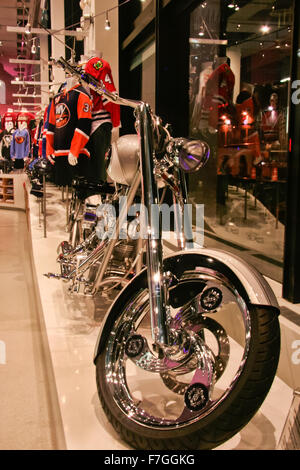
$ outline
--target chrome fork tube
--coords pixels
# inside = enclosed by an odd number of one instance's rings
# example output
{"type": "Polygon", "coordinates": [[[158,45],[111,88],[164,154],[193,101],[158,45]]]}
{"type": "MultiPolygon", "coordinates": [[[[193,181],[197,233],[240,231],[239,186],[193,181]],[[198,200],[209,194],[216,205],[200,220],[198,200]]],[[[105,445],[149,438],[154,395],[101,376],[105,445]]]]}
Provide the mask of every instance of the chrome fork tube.
{"type": "Polygon", "coordinates": [[[146,212],[146,221],[147,225],[146,229],[147,245],[146,251],[147,259],[147,270],[151,323],[152,337],[154,342],[163,345],[168,345],[169,341],[167,323],[167,290],[165,286],[165,281],[163,277],[162,254],[161,229],[160,215],[158,210],[154,210],[159,208],[158,190],[155,179],[153,161],[153,135],[151,115],[151,111],[148,104],[142,103],[136,110],[137,120],[140,138],[140,164],[142,175],[142,188],[143,202],[146,212]]]}
{"type": "Polygon", "coordinates": [[[181,210],[181,223],[183,226],[183,236],[184,242],[181,249],[190,249],[194,247],[193,236],[192,218],[192,214],[189,210],[193,207],[188,204],[188,194],[187,190],[186,177],[184,172],[179,168],[180,175],[179,180],[181,201],[179,203],[181,210]]]}

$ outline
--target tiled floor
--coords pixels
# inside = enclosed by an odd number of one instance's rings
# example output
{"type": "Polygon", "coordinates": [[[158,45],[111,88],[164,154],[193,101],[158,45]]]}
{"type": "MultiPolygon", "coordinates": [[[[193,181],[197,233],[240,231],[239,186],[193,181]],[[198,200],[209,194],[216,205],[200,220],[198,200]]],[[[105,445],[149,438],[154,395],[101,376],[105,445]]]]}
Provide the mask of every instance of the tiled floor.
{"type": "MultiPolygon", "coordinates": [[[[51,395],[55,394],[57,398],[56,425],[60,416],[67,449],[100,450],[124,450],[129,448],[117,435],[108,421],[100,405],[96,390],[95,369],[92,359],[100,325],[105,311],[102,301],[80,296],[70,296],[67,290],[67,285],[61,281],[46,278],[44,274],[48,272],[59,272],[56,260],[56,247],[67,235],[65,231],[65,205],[61,199],[61,193],[50,185],[47,189],[47,225],[46,238],[44,234],[43,220],[39,216],[38,204],[35,196],[30,196],[30,214],[34,264],[49,347],[54,376],[54,384],[52,383],[51,395]]],[[[289,378],[285,381],[277,376],[268,396],[260,410],[248,425],[235,437],[223,445],[219,449],[276,449],[293,397],[293,384],[289,383],[289,378]]],[[[11,258],[6,247],[5,252],[12,265],[17,263],[17,256],[11,258]]],[[[289,327],[293,324],[287,319],[283,319],[289,327]]],[[[7,346],[11,345],[10,339],[6,335],[7,346]]],[[[37,376],[36,384],[44,385],[37,376]]],[[[288,340],[284,339],[284,347],[287,348],[288,340]]],[[[43,410],[43,401],[37,401],[43,410]]],[[[7,316],[8,303],[3,316],[7,316]]],[[[14,243],[9,243],[14,253],[14,243]]],[[[272,288],[279,288],[276,282],[272,288]]],[[[6,235],[12,228],[7,227],[6,235]]],[[[26,304],[22,300],[21,307],[26,304]]],[[[21,347],[22,337],[19,341],[21,347]]],[[[299,334],[298,329],[295,334],[299,334]]]]}
{"type": "MultiPolygon", "coordinates": [[[[102,299],[94,300],[84,297],[70,297],[67,291],[67,285],[60,281],[47,279],[41,275],[46,272],[59,272],[55,259],[56,247],[68,235],[64,233],[65,219],[65,206],[61,199],[61,193],[51,186],[47,192],[47,239],[43,238],[43,229],[38,227],[36,215],[37,211],[37,202],[31,199],[31,211],[33,246],[34,247],[36,267],[50,346],[56,377],[56,382],[68,449],[124,449],[128,448],[118,437],[107,420],[98,400],[95,379],[95,368],[92,362],[93,353],[101,322],[105,312],[102,299]],[[84,426],[85,432],[81,432],[84,426]]],[[[275,449],[281,434],[292,399],[292,389],[281,378],[276,378],[268,397],[261,409],[249,424],[235,437],[220,448],[224,449],[275,449]]]]}
{"type": "Polygon", "coordinates": [[[43,338],[44,330],[40,320],[31,267],[30,254],[31,242],[28,231],[26,217],[24,211],[0,210],[0,237],[0,281],[1,291],[0,314],[0,340],[3,347],[0,365],[0,449],[26,450],[31,449],[53,449],[62,447],[56,429],[56,409],[57,405],[53,406],[50,381],[53,380],[49,369],[49,356],[44,346],[43,338]]]}

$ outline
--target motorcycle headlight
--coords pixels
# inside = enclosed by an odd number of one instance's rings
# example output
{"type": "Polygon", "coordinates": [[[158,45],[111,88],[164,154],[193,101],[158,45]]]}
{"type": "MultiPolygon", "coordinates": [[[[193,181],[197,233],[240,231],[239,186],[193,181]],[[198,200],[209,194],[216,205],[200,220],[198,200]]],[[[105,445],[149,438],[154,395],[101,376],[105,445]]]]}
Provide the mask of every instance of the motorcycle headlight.
{"type": "Polygon", "coordinates": [[[205,142],[198,140],[194,140],[183,138],[176,138],[171,140],[167,146],[168,159],[174,163],[181,168],[184,172],[188,173],[192,173],[196,172],[206,164],[208,160],[210,152],[210,148],[205,142]]]}
{"type": "Polygon", "coordinates": [[[209,158],[210,150],[209,146],[205,142],[198,140],[192,140],[184,139],[183,144],[180,149],[178,154],[179,160],[179,165],[181,169],[185,172],[190,173],[196,172],[206,164],[209,158]]]}

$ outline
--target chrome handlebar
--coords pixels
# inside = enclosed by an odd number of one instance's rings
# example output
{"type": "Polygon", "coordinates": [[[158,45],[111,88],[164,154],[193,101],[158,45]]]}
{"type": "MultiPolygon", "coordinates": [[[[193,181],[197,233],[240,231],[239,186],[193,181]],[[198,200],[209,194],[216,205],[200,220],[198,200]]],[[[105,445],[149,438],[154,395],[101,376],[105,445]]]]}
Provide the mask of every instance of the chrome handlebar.
{"type": "Polygon", "coordinates": [[[59,66],[71,74],[76,76],[90,88],[100,95],[104,95],[108,100],[117,104],[134,108],[136,108],[144,103],[144,102],[135,100],[121,98],[120,96],[107,90],[104,85],[102,81],[99,82],[93,77],[91,75],[77,69],[73,66],[68,63],[62,56],[58,60],[54,60],[54,64],[59,66]]]}

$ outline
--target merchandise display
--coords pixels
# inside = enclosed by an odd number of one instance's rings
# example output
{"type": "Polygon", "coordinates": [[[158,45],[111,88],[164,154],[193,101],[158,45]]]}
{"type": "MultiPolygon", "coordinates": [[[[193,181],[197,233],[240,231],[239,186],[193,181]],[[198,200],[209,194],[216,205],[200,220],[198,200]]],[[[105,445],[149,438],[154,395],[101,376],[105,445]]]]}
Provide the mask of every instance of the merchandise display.
{"type": "MultiPolygon", "coordinates": [[[[125,282],[125,287],[112,303],[99,336],[94,359],[96,367],[98,395],[110,422],[133,448],[185,449],[189,440],[188,448],[212,449],[233,436],[257,411],[268,393],[278,365],[280,346],[280,333],[278,319],[279,307],[275,296],[265,279],[242,260],[219,250],[203,250],[195,248],[192,236],[192,226],[178,224],[177,238],[182,251],[162,259],[162,219],[154,216],[153,205],[160,180],[175,193],[178,217],[183,217],[183,202],[187,197],[184,173],[194,173],[206,165],[211,151],[205,142],[172,137],[147,104],[119,99],[120,104],[135,107],[139,140],[131,136],[125,136],[127,151],[122,152],[122,145],[116,145],[118,159],[124,175],[128,169],[128,149],[136,155],[136,170],[126,184],[129,188],[126,201],[117,218],[108,210],[116,195],[100,204],[93,213],[84,212],[83,217],[94,222],[86,239],[75,246],[66,241],[61,243],[58,260],[62,274],[47,274],[47,277],[71,281],[70,291],[74,294],[101,295],[125,282]],[[144,189],[142,201],[148,220],[146,228],[142,219],[132,221],[138,231],[125,229],[127,243],[122,246],[124,223],[137,194],[140,183],[144,189]],[[128,239],[136,240],[137,236],[144,238],[146,256],[145,269],[132,271],[138,264],[133,253],[130,261],[128,239]],[[153,390],[159,391],[160,400],[167,402],[173,397],[172,410],[157,408],[157,395],[153,390]],[[240,332],[231,330],[236,324],[228,313],[228,304],[234,316],[242,319],[240,332]],[[241,353],[235,349],[231,339],[236,336],[243,339],[241,353]],[[250,386],[259,369],[259,393],[250,386]],[[231,399],[240,407],[239,415],[229,412],[231,399]],[[129,269],[124,275],[120,258],[120,247],[129,269]],[[218,346],[216,351],[206,339],[209,330],[218,346]],[[145,373],[151,376],[151,387],[143,387],[145,373]],[[142,390],[143,398],[136,404],[135,389],[142,390]],[[264,360],[258,360],[258,350],[263,351],[264,360]],[[161,158],[148,158],[156,152],[161,158]],[[264,345],[266,334],[269,338],[268,345],[264,345]],[[99,226],[105,215],[104,226],[99,226]],[[241,399],[246,392],[248,400],[241,399]],[[252,325],[258,321],[255,331],[252,325]]],[[[75,75],[80,73],[61,58],[58,63],[66,70],[75,75]]],[[[111,100],[109,93],[99,86],[98,92],[111,100]]],[[[117,171],[110,176],[118,183],[120,173],[117,171]]],[[[89,85],[88,76],[83,79],[89,85]]]]}
{"type": "MultiPolygon", "coordinates": [[[[80,159],[86,159],[90,157],[86,145],[89,139],[91,127],[91,111],[92,103],[89,95],[81,85],[67,80],[67,86],[57,95],[53,99],[50,106],[46,137],[46,154],[52,159],[54,158],[55,181],[58,186],[67,186],[71,185],[74,173],[73,166],[78,164],[80,159]]],[[[88,165],[83,161],[82,166],[88,165]]]]}
{"type": "MultiPolygon", "coordinates": [[[[112,128],[116,128],[120,126],[120,105],[109,101],[104,97],[91,90],[92,102],[93,102],[92,111],[92,119],[90,140],[87,145],[90,153],[90,162],[88,176],[89,180],[96,182],[106,181],[105,156],[109,148],[111,141],[111,136],[112,128]]],[[[91,57],[85,65],[85,72],[95,78],[99,83],[102,82],[108,91],[114,93],[116,90],[113,79],[111,68],[108,62],[102,58],[98,57],[91,57]]]]}
{"type": "Polygon", "coordinates": [[[24,126],[20,124],[18,129],[14,131],[12,138],[11,147],[11,157],[14,162],[15,169],[24,168],[24,159],[29,158],[30,146],[30,137],[27,128],[22,127],[24,126]]]}
{"type": "MultiPolygon", "coordinates": [[[[7,42],[0,27],[0,198],[2,245],[3,306],[0,315],[0,385],[6,429],[0,429],[0,449],[21,448],[120,451],[144,451],[150,465],[152,456],[195,456],[198,450],[283,450],[300,448],[299,416],[300,308],[297,304],[295,259],[299,259],[298,235],[300,220],[295,210],[300,172],[296,152],[299,146],[294,128],[299,119],[294,107],[298,72],[295,67],[300,41],[296,33],[300,15],[300,4],[291,0],[239,1],[160,2],[133,0],[110,2],[52,0],[17,2],[17,13],[7,0],[1,10],[7,22],[7,42]]],[[[114,463],[114,453],[104,463],[114,463]]]]}
{"type": "Polygon", "coordinates": [[[205,127],[212,127],[213,129],[217,129],[221,116],[223,115],[231,109],[233,100],[233,92],[235,81],[235,77],[230,67],[230,60],[225,57],[216,57],[212,65],[213,69],[206,82],[205,91],[202,107],[202,115],[200,119],[203,127],[204,125],[203,120],[207,121],[205,127]]]}

